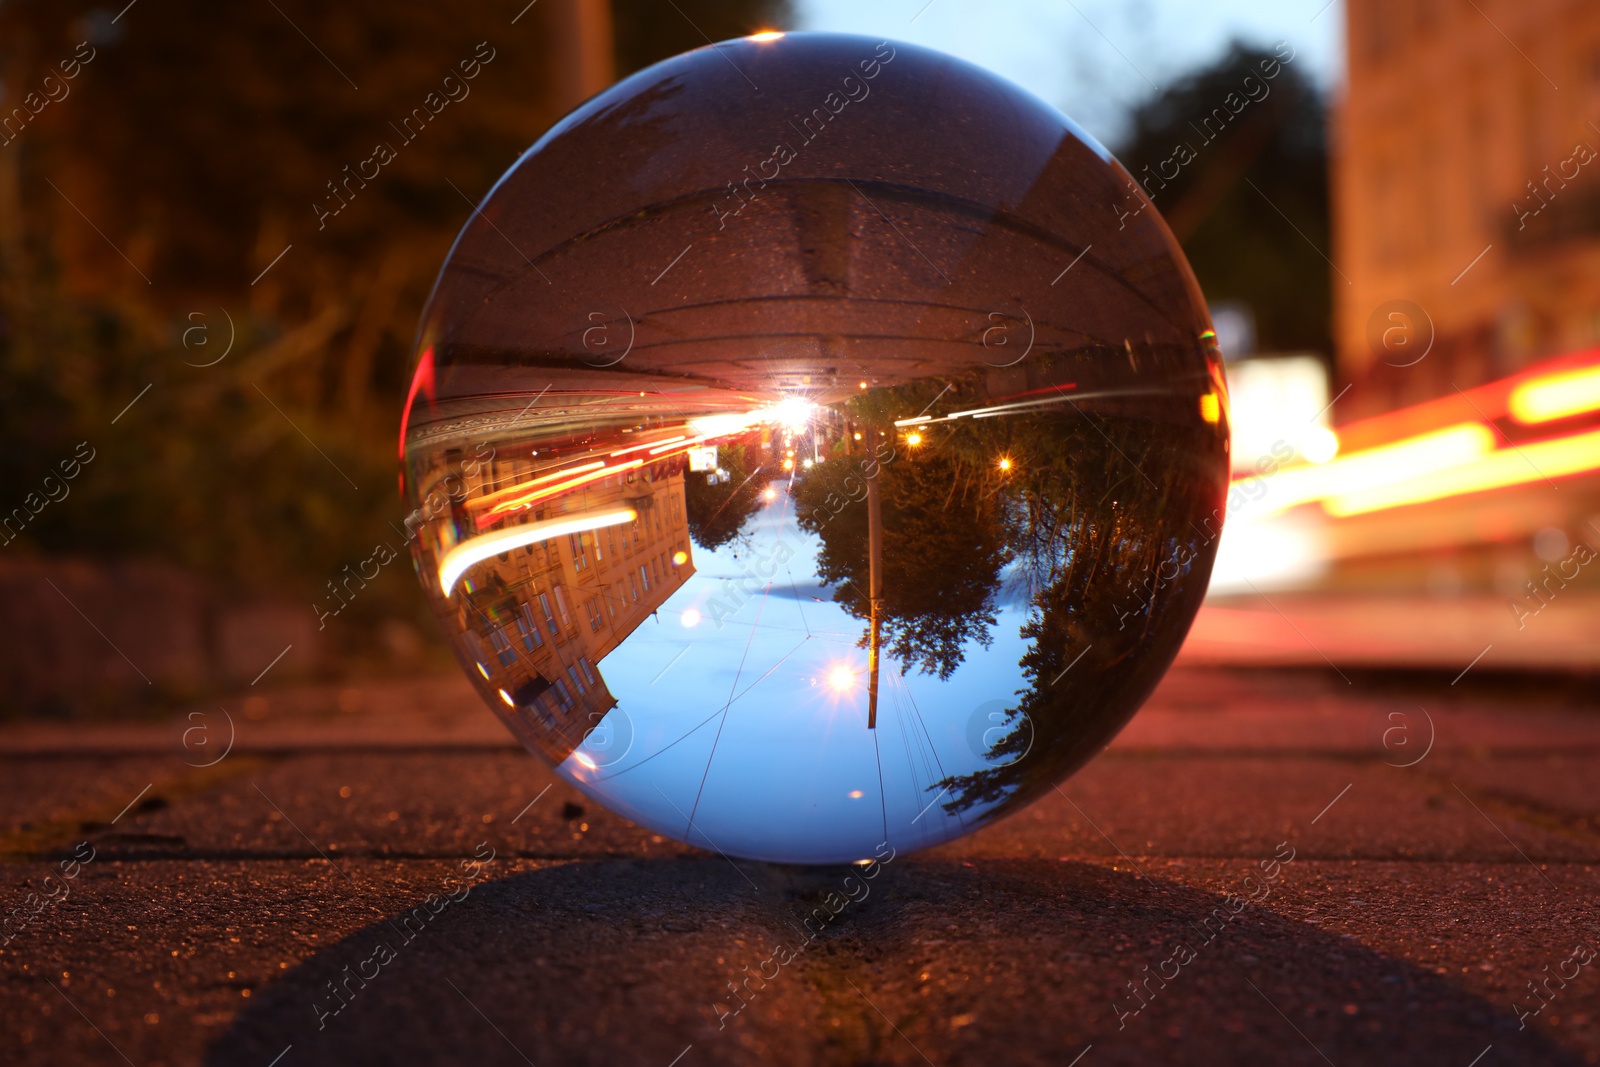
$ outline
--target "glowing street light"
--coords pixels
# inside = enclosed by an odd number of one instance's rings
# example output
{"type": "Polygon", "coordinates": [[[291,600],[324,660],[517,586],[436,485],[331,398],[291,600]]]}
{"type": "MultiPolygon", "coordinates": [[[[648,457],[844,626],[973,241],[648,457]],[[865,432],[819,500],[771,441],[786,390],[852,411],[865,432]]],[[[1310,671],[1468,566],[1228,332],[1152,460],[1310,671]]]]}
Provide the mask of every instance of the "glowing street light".
{"type": "Polygon", "coordinates": [[[998,469],[1003,472],[1009,472],[1013,467],[1012,460],[1008,457],[1002,456],[998,462],[998,469]]]}
{"type": "Polygon", "coordinates": [[[774,419],[792,434],[803,432],[807,427],[817,405],[798,397],[787,397],[772,407],[771,412],[774,419]]]}
{"type": "Polygon", "coordinates": [[[682,550],[677,550],[672,557],[672,561],[675,566],[680,566],[686,563],[688,559],[688,553],[682,550]]]}
{"type": "Polygon", "coordinates": [[[776,489],[770,486],[763,491],[763,498],[767,501],[772,501],[776,499],[777,493],[776,489]]]}
{"type": "Polygon", "coordinates": [[[855,675],[852,669],[846,664],[838,664],[831,668],[826,677],[828,686],[840,694],[848,692],[855,687],[855,675]]]}
{"type": "Polygon", "coordinates": [[[913,431],[907,435],[906,441],[909,446],[916,447],[922,443],[922,437],[919,432],[913,431]]]}
{"type": "Polygon", "coordinates": [[[684,610],[680,617],[681,624],[686,628],[694,628],[701,620],[701,613],[696,609],[691,607],[684,610]]]}

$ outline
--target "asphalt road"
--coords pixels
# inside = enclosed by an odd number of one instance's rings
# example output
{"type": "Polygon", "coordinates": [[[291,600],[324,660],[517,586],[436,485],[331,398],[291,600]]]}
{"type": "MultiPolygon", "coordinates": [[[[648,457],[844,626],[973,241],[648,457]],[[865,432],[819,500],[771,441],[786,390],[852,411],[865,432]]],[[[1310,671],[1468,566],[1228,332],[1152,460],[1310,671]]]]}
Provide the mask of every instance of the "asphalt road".
{"type": "Polygon", "coordinates": [[[221,724],[205,716],[146,726],[29,725],[0,729],[0,882],[12,920],[0,958],[0,1061],[9,1064],[634,1064],[663,1067],[709,1064],[1433,1064],[1463,1066],[1600,1063],[1600,957],[1600,838],[1600,696],[1591,684],[1512,676],[1380,677],[1180,668],[1112,748],[1048,799],[988,830],[922,855],[896,857],[811,940],[799,924],[853,873],[730,861],[664,840],[586,804],[508,740],[462,683],[448,679],[281,691],[230,707],[237,741],[223,758],[221,724]],[[79,840],[94,858],[70,865],[79,840]]]}

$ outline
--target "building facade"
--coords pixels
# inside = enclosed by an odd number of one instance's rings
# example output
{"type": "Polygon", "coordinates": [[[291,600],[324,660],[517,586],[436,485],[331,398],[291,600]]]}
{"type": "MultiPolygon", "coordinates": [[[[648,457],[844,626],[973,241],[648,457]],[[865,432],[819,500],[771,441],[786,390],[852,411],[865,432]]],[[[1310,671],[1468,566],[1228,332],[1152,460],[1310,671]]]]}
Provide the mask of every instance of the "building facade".
{"type": "MultiPolygon", "coordinates": [[[[684,494],[685,458],[680,456],[611,475],[480,528],[473,501],[525,484],[538,469],[529,447],[502,443],[490,458],[474,463],[472,452],[441,452],[437,463],[416,471],[422,498],[449,499],[450,512],[418,530],[418,561],[424,575],[431,575],[444,551],[468,539],[526,523],[628,508],[637,516],[629,522],[564,534],[515,547],[472,565],[446,598],[455,622],[452,642],[484,697],[519,738],[557,764],[568,758],[617,702],[601,675],[600,662],[694,574],[684,494]]],[[[430,597],[443,595],[430,585],[430,597]]]]}
{"type": "Polygon", "coordinates": [[[1499,379],[1537,360],[1600,345],[1600,6],[1588,0],[1347,0],[1348,84],[1334,123],[1334,329],[1340,378],[1355,385],[1335,415],[1341,423],[1499,379]]]}

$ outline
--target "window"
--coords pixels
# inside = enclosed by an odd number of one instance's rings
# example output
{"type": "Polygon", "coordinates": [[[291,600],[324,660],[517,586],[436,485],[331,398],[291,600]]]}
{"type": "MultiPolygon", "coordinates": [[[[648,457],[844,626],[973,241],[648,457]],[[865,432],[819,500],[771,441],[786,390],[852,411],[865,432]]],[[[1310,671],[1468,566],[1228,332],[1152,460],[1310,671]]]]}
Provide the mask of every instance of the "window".
{"type": "Polygon", "coordinates": [[[641,564],[639,568],[639,574],[644,590],[647,594],[650,590],[650,582],[647,565],[641,564]]]}
{"type": "Polygon", "coordinates": [[[558,678],[553,680],[553,687],[563,708],[570,711],[574,707],[575,703],[569,691],[563,682],[558,678]]]}
{"type": "Polygon", "coordinates": [[[586,535],[573,533],[568,535],[569,545],[573,558],[575,571],[582,571],[587,565],[587,559],[585,539],[586,535]]]}
{"type": "Polygon", "coordinates": [[[571,621],[562,586],[557,585],[553,590],[561,623],[566,626],[571,627],[571,621]]]}
{"type": "Polygon", "coordinates": [[[638,584],[635,575],[629,573],[629,583],[633,602],[637,603],[640,599],[638,584]]]}
{"type": "Polygon", "coordinates": [[[531,608],[531,604],[525,602],[521,605],[517,619],[517,623],[524,646],[529,652],[543,645],[543,639],[539,632],[531,608]]]}
{"type": "Polygon", "coordinates": [[[585,603],[585,608],[592,631],[597,631],[603,624],[605,620],[600,605],[600,596],[592,596],[585,603]]]}
{"type": "Polygon", "coordinates": [[[489,631],[489,639],[499,661],[502,666],[510,665],[515,659],[515,653],[510,641],[501,628],[496,628],[489,631]]]}
{"type": "Polygon", "coordinates": [[[559,636],[560,632],[550,600],[549,593],[540,593],[538,597],[548,629],[552,636],[559,636]]]}
{"type": "Polygon", "coordinates": [[[575,668],[569,665],[567,668],[567,672],[574,686],[580,695],[587,694],[587,689],[575,668]]]}
{"type": "Polygon", "coordinates": [[[585,676],[591,685],[598,684],[597,676],[592,666],[585,656],[579,656],[579,663],[585,676]]]}

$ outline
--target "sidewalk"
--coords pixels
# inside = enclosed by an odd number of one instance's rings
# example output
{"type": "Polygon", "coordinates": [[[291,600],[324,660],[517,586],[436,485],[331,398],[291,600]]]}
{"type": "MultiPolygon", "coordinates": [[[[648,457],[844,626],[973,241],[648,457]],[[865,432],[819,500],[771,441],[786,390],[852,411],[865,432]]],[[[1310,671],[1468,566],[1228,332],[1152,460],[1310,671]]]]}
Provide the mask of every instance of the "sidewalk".
{"type": "Polygon", "coordinates": [[[1470,666],[1492,670],[1600,670],[1600,597],[1573,591],[1560,591],[1543,606],[1532,596],[1515,601],[1493,595],[1452,598],[1275,593],[1209,599],[1202,608],[1181,653],[1179,662],[1192,665],[1299,665],[1340,669],[1380,667],[1447,670],[1452,676],[1470,666]]]}
{"type": "Polygon", "coordinates": [[[1387,689],[1320,671],[1177,669],[1108,751],[1054,794],[1003,823],[929,853],[896,858],[810,942],[799,924],[861,872],[730,862],[652,835],[588,805],[512,744],[459,679],[266,693],[266,706],[224,701],[237,726],[234,750],[207,769],[173,725],[0,731],[8,912],[82,839],[96,849],[61,900],[32,917],[0,954],[0,1061],[9,1063],[308,1064],[978,1064],[1568,1064],[1600,1062],[1600,970],[1569,962],[1575,946],[1598,948],[1600,713],[1540,692],[1509,702],[1471,683],[1387,689]],[[1526,984],[1563,970],[1573,976],[1536,999],[1526,984]],[[460,900],[448,897],[475,861],[478,880],[460,900]]]}

